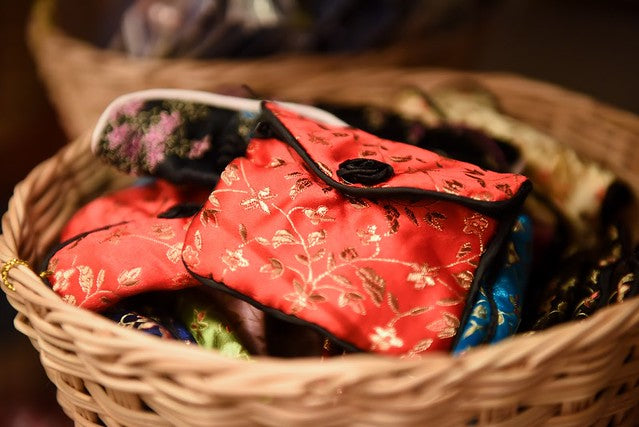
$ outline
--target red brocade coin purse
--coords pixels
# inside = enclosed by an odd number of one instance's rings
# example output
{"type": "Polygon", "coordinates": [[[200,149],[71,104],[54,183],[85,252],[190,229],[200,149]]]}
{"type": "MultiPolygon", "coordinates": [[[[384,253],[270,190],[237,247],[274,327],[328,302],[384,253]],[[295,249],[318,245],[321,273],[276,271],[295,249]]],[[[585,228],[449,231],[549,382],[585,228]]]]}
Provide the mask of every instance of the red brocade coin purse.
{"type": "Polygon", "coordinates": [[[426,350],[450,350],[458,330],[469,315],[481,281],[490,281],[504,243],[531,185],[522,175],[495,173],[406,144],[381,139],[352,127],[328,126],[268,102],[263,104],[262,118],[244,156],[233,160],[222,173],[221,179],[188,228],[181,255],[188,271],[203,283],[228,292],[286,320],[310,326],[350,350],[412,356],[426,350]]]}

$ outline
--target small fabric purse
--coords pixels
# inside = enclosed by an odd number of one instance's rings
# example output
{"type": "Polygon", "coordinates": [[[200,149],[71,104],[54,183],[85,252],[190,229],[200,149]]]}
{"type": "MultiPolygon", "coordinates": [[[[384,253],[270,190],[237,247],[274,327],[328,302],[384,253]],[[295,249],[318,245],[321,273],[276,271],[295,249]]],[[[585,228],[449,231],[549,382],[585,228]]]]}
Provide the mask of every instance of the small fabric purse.
{"type": "Polygon", "coordinates": [[[462,353],[470,348],[483,343],[496,343],[514,334],[518,329],[521,319],[521,309],[529,275],[532,258],[532,227],[530,219],[526,215],[521,215],[515,225],[508,240],[505,259],[493,283],[482,284],[480,291],[480,296],[474,305],[469,319],[454,350],[455,353],[462,353]],[[498,318],[496,322],[492,322],[493,329],[489,328],[494,317],[498,318]]]}
{"type": "Polygon", "coordinates": [[[200,207],[208,192],[201,189],[180,187],[158,180],[148,185],[129,188],[98,198],[86,205],[75,214],[62,231],[62,243],[53,249],[45,261],[43,270],[48,272],[47,279],[53,288],[66,302],[94,311],[100,311],[111,306],[121,300],[145,292],[163,290],[176,290],[198,285],[198,281],[189,275],[182,264],[181,255],[186,227],[192,216],[200,207]]]}
{"type": "Polygon", "coordinates": [[[450,159],[413,146],[381,139],[352,127],[329,124],[300,115],[283,106],[266,101],[255,135],[249,144],[246,156],[233,160],[221,174],[221,179],[189,226],[181,255],[188,270],[203,283],[237,296],[283,320],[309,326],[348,350],[412,356],[426,350],[450,350],[478,295],[479,283],[495,275],[496,263],[531,185],[524,176],[486,171],[474,165],[450,159]]]}

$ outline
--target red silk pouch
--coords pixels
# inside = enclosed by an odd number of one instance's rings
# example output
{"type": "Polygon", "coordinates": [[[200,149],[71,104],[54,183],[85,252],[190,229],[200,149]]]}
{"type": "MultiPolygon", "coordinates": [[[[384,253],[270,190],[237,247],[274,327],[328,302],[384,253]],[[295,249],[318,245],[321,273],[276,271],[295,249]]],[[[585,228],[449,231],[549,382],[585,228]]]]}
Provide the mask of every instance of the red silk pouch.
{"type": "Polygon", "coordinates": [[[406,144],[381,139],[354,128],[329,125],[300,116],[275,103],[263,103],[262,119],[244,157],[233,160],[222,174],[221,179],[189,226],[181,255],[188,270],[203,283],[231,293],[282,319],[310,326],[350,350],[412,356],[427,350],[449,350],[475,299],[480,283],[491,275],[504,242],[531,185],[522,175],[495,173],[406,144]]]}
{"type": "Polygon", "coordinates": [[[180,289],[200,284],[185,269],[180,256],[187,226],[194,212],[198,211],[209,192],[194,188],[179,187],[160,180],[145,186],[128,188],[94,200],[78,211],[65,226],[61,236],[64,241],[53,250],[44,265],[50,274],[46,277],[53,289],[67,302],[94,311],[100,311],[127,297],[151,291],[180,289]]]}

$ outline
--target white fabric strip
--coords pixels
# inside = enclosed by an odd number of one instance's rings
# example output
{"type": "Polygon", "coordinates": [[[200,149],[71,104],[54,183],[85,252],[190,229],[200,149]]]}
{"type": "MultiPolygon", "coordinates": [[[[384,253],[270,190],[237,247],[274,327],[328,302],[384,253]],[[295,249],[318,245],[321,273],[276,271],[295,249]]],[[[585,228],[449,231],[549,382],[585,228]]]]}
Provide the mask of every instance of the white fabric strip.
{"type": "MultiPolygon", "coordinates": [[[[260,112],[261,100],[257,100],[223,95],[202,91],[178,89],[152,89],[128,93],[117,98],[109,104],[99,118],[92,135],[91,144],[92,151],[96,152],[102,132],[113,112],[132,101],[171,100],[180,100],[202,104],[214,107],[237,111],[260,112]]],[[[278,102],[287,108],[311,119],[333,126],[347,126],[349,125],[327,111],[308,105],[285,102],[278,102]]]]}

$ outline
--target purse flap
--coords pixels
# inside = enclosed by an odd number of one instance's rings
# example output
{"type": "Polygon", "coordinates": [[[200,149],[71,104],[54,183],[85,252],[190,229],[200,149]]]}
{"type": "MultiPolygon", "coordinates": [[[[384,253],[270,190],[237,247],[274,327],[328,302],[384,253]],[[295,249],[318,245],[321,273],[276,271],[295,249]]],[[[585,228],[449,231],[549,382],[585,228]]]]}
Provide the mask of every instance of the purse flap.
{"type": "Polygon", "coordinates": [[[330,126],[303,116],[272,102],[263,102],[263,120],[257,130],[266,134],[271,128],[273,134],[293,148],[315,175],[332,187],[350,196],[370,198],[405,197],[435,197],[460,203],[487,214],[498,215],[500,211],[519,206],[532,187],[530,181],[523,175],[489,171],[472,164],[444,157],[436,153],[404,143],[385,140],[356,128],[345,126],[330,126]]]}

